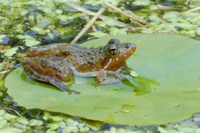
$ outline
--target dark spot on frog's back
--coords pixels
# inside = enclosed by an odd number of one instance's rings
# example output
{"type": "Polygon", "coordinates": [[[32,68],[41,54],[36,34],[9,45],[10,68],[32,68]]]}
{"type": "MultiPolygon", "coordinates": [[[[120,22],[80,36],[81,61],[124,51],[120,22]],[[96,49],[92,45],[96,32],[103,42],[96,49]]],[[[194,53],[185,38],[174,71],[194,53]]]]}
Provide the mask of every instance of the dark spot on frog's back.
{"type": "Polygon", "coordinates": [[[93,56],[91,56],[90,59],[92,61],[94,61],[95,57],[93,56]]]}
{"type": "Polygon", "coordinates": [[[43,68],[47,66],[49,64],[47,60],[46,59],[42,59],[40,63],[43,68]]]}
{"type": "Polygon", "coordinates": [[[89,52],[87,52],[87,56],[90,56],[92,54],[89,52]]]}
{"type": "Polygon", "coordinates": [[[71,54],[67,51],[63,50],[62,52],[62,56],[66,57],[70,55],[71,54]]]}

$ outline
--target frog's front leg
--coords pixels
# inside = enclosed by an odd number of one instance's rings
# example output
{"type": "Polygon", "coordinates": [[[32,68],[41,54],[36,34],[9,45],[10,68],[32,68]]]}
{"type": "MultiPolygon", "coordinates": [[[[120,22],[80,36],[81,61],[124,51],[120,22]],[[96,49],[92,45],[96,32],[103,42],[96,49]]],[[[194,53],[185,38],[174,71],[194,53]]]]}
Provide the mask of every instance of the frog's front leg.
{"type": "Polygon", "coordinates": [[[73,92],[78,94],[79,92],[72,90],[67,87],[63,84],[63,80],[64,81],[70,80],[71,76],[71,71],[65,62],[60,58],[51,58],[53,57],[48,58],[32,57],[33,58],[26,57],[22,59],[21,62],[23,66],[25,71],[34,79],[49,83],[55,86],[61,90],[64,91],[73,92]]]}
{"type": "Polygon", "coordinates": [[[116,83],[120,82],[123,78],[122,74],[116,73],[118,74],[112,75],[114,74],[110,74],[106,71],[102,70],[100,70],[96,78],[97,83],[101,85],[113,84],[116,83]]]}

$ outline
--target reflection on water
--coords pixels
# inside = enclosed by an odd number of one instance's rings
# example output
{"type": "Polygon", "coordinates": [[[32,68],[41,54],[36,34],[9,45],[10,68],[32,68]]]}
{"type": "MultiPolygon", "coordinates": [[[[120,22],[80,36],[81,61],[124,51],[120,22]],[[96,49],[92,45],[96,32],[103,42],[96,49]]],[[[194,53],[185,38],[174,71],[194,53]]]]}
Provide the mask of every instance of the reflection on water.
{"type": "Polygon", "coordinates": [[[156,81],[152,79],[149,79],[145,77],[139,77],[141,76],[135,77],[130,76],[128,75],[123,76],[125,77],[125,80],[121,81],[125,84],[131,87],[133,87],[134,90],[133,90],[137,96],[146,95],[144,94],[148,94],[152,91],[150,90],[155,90],[157,86],[161,86],[159,85],[161,84],[156,81]]]}

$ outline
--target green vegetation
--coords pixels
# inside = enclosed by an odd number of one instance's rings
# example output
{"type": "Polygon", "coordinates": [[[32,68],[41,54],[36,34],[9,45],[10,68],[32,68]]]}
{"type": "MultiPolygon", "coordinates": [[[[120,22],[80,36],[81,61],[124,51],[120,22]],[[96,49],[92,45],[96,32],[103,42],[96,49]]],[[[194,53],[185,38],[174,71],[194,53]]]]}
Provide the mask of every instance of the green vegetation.
{"type": "MultiPolygon", "coordinates": [[[[84,132],[90,130],[100,130],[99,126],[93,126],[84,121],[73,117],[69,119],[77,123],[76,126],[72,126],[68,123],[65,115],[57,113],[57,114],[45,112],[37,109],[26,109],[17,105],[13,99],[7,94],[7,90],[4,86],[4,79],[9,72],[19,66],[19,59],[25,56],[25,50],[30,47],[48,44],[58,42],[63,42],[70,43],[73,39],[83,28],[92,17],[86,12],[81,12],[69,5],[70,0],[36,0],[32,1],[22,0],[0,0],[0,82],[0,99],[2,111],[0,109],[0,131],[4,132],[9,131],[17,132],[40,131],[54,132],[62,130],[66,132],[70,130],[84,132]],[[59,121],[53,120],[50,118],[44,119],[47,113],[56,117],[62,116],[59,121]],[[20,115],[24,116],[22,119],[20,115]],[[51,123],[55,123],[52,126],[51,123]],[[13,109],[16,111],[11,111],[13,109]]],[[[129,15],[127,16],[118,12],[102,1],[88,0],[73,0],[73,3],[91,11],[96,12],[103,7],[106,9],[103,13],[103,19],[99,18],[89,30],[80,38],[79,43],[98,38],[114,35],[122,35],[138,33],[161,33],[185,35],[199,40],[200,34],[200,14],[199,12],[200,0],[135,0],[131,1],[125,0],[104,0],[108,2],[129,15]]],[[[199,122],[198,115],[196,115],[189,120],[181,122],[145,127],[123,126],[110,125],[111,128],[104,132],[124,132],[124,130],[131,132],[154,131],[158,130],[163,133],[169,131],[195,132],[199,131],[197,127],[199,122]],[[193,127],[187,126],[192,123],[193,127]]],[[[103,125],[101,130],[104,130],[103,125]]]]}

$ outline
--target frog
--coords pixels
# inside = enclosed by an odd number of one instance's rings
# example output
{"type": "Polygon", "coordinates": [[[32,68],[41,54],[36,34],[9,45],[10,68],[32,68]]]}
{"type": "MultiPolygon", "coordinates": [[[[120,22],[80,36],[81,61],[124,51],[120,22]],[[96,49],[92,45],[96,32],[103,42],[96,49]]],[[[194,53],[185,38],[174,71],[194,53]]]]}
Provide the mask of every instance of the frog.
{"type": "Polygon", "coordinates": [[[67,91],[71,94],[72,93],[80,94],[80,92],[70,89],[63,83],[69,81],[73,75],[84,77],[92,77],[96,78],[97,84],[102,85],[112,84],[120,82],[124,78],[122,74],[129,72],[126,65],[126,60],[134,53],[136,49],[136,45],[132,43],[121,43],[118,39],[110,39],[106,45],[95,48],[92,47],[88,49],[84,47],[81,47],[77,45],[64,43],[59,43],[51,44],[43,46],[36,48],[29,48],[26,52],[27,56],[21,59],[21,63],[23,67],[25,72],[33,79],[44,82],[48,83],[56,87],[62,91],[67,91]]]}

